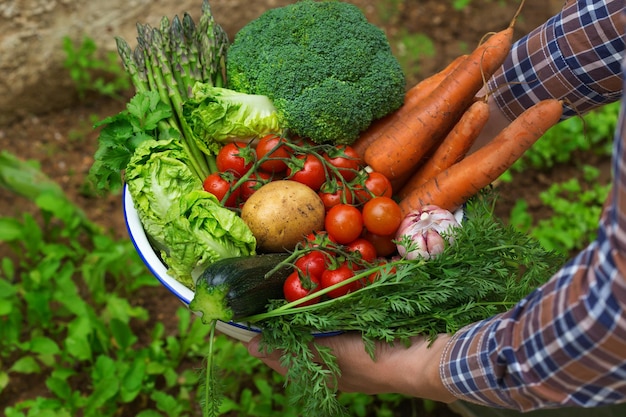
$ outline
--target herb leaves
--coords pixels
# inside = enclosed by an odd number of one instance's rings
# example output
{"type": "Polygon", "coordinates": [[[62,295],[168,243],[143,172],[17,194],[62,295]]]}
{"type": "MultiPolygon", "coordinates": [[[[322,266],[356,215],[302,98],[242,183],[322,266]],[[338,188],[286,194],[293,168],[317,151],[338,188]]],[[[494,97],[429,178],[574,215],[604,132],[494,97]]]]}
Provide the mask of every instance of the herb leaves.
{"type": "MultiPolygon", "coordinates": [[[[537,241],[502,223],[492,215],[493,194],[484,192],[466,204],[463,225],[456,233],[456,243],[446,248],[443,254],[432,260],[415,260],[397,259],[380,268],[380,277],[374,283],[346,296],[303,307],[287,307],[277,302],[267,313],[248,318],[263,328],[262,347],[270,351],[281,350],[283,364],[288,368],[287,385],[293,402],[304,404],[306,415],[327,416],[343,415],[343,411],[337,400],[331,381],[341,373],[331,352],[322,351],[314,358],[313,352],[322,348],[315,345],[311,332],[354,331],[361,333],[369,353],[373,354],[374,342],[408,343],[411,336],[424,335],[434,340],[440,333],[453,333],[466,325],[507,310],[553,275],[564,261],[561,255],[543,249],[537,241]]],[[[370,270],[363,274],[363,278],[371,274],[370,270]]]]}

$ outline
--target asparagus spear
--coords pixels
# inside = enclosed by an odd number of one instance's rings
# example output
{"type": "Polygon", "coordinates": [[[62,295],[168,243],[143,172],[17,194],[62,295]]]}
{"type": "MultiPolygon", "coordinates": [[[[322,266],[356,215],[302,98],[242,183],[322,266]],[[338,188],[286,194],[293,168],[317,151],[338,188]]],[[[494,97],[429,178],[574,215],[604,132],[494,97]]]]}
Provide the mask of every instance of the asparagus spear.
{"type": "Polygon", "coordinates": [[[193,138],[193,133],[182,116],[182,107],[184,101],[179,92],[175,78],[163,49],[158,30],[153,30],[150,36],[151,41],[150,46],[150,53],[149,72],[153,73],[159,93],[164,96],[163,101],[169,103],[174,113],[174,122],[182,134],[183,144],[190,157],[192,164],[192,168],[201,179],[203,179],[216,168],[204,155],[197,147],[193,138]]]}
{"type": "Polygon", "coordinates": [[[197,28],[190,15],[185,12],[182,22],[182,27],[185,43],[185,49],[188,54],[190,72],[189,74],[192,80],[203,81],[207,80],[209,79],[202,76],[202,63],[200,59],[200,51],[196,33],[197,28]]]}
{"type": "Polygon", "coordinates": [[[131,48],[125,40],[119,37],[115,37],[118,53],[121,58],[123,67],[130,77],[136,91],[141,92],[149,91],[149,87],[145,69],[145,64],[143,61],[143,53],[136,54],[139,50],[138,48],[133,52],[131,48]]]}
{"type": "Polygon", "coordinates": [[[182,20],[176,15],[171,21],[166,17],[162,18],[158,28],[153,28],[147,24],[137,24],[137,47],[133,52],[127,42],[120,38],[116,38],[117,48],[125,70],[129,74],[137,92],[157,91],[162,102],[171,107],[173,116],[168,120],[169,126],[160,126],[160,131],[165,134],[171,127],[179,131],[182,141],[192,161],[192,169],[202,178],[216,170],[214,156],[204,155],[196,145],[193,133],[182,116],[182,107],[185,100],[191,96],[192,88],[196,82],[210,83],[217,86],[223,86],[226,82],[225,68],[228,37],[222,27],[216,23],[212,15],[208,0],[203,0],[201,17],[197,26],[188,12],[184,14],[182,20]]]}
{"type": "MultiPolygon", "coordinates": [[[[150,83],[148,79],[148,73],[145,61],[145,54],[143,46],[139,46],[133,51],[123,38],[116,37],[117,50],[122,60],[122,64],[126,71],[131,76],[131,80],[137,92],[146,93],[144,92],[152,91],[150,87],[150,83]]],[[[161,138],[168,138],[171,136],[169,130],[172,126],[171,122],[160,121],[158,126],[161,138]]],[[[150,77],[153,85],[155,84],[151,72],[150,77]]]]}
{"type": "Polygon", "coordinates": [[[227,49],[229,43],[227,34],[220,25],[216,23],[213,17],[208,0],[203,0],[202,7],[202,12],[196,33],[197,41],[199,45],[199,56],[203,71],[202,76],[206,82],[210,82],[216,86],[222,86],[226,85],[226,72],[225,74],[227,49]]]}
{"type": "Polygon", "coordinates": [[[170,29],[171,50],[172,54],[170,58],[174,66],[174,70],[179,73],[181,88],[180,87],[181,94],[186,98],[191,96],[191,89],[195,81],[192,81],[190,59],[190,55],[189,51],[186,47],[186,43],[180,19],[176,16],[173,20],[170,29]]]}
{"type": "Polygon", "coordinates": [[[165,16],[163,18],[162,16],[160,23],[159,30],[162,34],[164,43],[167,44],[170,42],[169,36],[170,28],[170,23],[169,19],[165,16]]]}

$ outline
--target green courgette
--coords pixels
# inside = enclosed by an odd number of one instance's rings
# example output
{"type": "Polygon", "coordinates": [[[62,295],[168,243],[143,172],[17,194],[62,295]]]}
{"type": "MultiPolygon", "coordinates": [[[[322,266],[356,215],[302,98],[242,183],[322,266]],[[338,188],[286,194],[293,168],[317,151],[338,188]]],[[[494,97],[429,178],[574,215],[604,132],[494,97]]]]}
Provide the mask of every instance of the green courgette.
{"type": "Polygon", "coordinates": [[[226,258],[209,265],[197,279],[194,296],[189,305],[189,310],[201,314],[202,321],[206,324],[219,320],[227,322],[264,312],[270,299],[278,299],[283,297],[283,284],[288,275],[292,272],[292,267],[285,265],[274,270],[281,262],[287,259],[288,253],[273,253],[253,256],[226,258]]]}

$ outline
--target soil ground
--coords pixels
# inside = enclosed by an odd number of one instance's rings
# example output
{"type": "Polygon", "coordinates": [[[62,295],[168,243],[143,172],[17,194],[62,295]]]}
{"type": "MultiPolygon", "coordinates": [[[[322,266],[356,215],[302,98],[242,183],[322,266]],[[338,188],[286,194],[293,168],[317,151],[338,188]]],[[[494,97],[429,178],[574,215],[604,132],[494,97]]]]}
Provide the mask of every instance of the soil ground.
{"type": "MultiPolygon", "coordinates": [[[[95,96],[77,102],[75,106],[48,114],[30,115],[7,126],[0,126],[0,149],[10,152],[24,159],[38,161],[43,171],[62,186],[70,198],[86,212],[90,218],[120,238],[127,238],[119,195],[97,198],[84,192],[85,177],[92,163],[99,133],[92,128],[94,121],[115,114],[124,108],[126,100],[133,93],[129,92],[121,101],[95,96]]],[[[435,55],[412,61],[417,71],[408,75],[408,83],[412,84],[440,69],[460,54],[469,51],[486,33],[506,27],[518,6],[518,2],[489,0],[472,0],[464,10],[454,10],[451,1],[429,0],[355,0],[371,21],[384,28],[391,39],[398,39],[407,34],[422,33],[432,39],[435,55]]],[[[527,198],[534,216],[542,211],[537,194],[549,184],[575,175],[577,167],[564,165],[549,173],[526,173],[511,184],[502,185],[497,214],[506,218],[513,202],[519,198],[527,198]]],[[[543,22],[558,10],[561,2],[528,0],[516,26],[516,37],[520,37],[543,22]]],[[[165,321],[174,316],[174,311],[181,304],[160,287],[145,290],[136,302],[150,311],[155,319],[165,321]]],[[[21,212],[33,210],[28,201],[0,188],[0,216],[21,216],[21,212]]],[[[276,3],[271,0],[256,0],[245,4],[246,16],[250,15],[250,8],[255,8],[259,13],[276,3]]],[[[14,387],[23,399],[38,395],[28,388],[39,386],[26,380],[14,387]]],[[[437,415],[441,417],[459,415],[445,407],[438,407],[437,415]]],[[[236,15],[215,17],[225,27],[230,19],[236,21],[241,18],[236,15]]],[[[182,12],[173,3],[172,15],[182,12]]],[[[394,43],[397,53],[403,53],[398,43],[394,43]]]]}
{"type": "MultiPolygon", "coordinates": [[[[76,101],[77,105],[46,114],[31,114],[7,126],[0,126],[0,149],[10,152],[24,159],[38,160],[43,171],[62,186],[70,198],[85,210],[92,219],[121,237],[127,235],[120,208],[121,200],[118,195],[103,199],[85,195],[85,177],[93,161],[93,155],[97,146],[98,132],[92,128],[95,121],[114,114],[123,109],[132,92],[128,92],[127,96],[117,100],[95,95],[76,101]]],[[[506,27],[518,7],[518,2],[487,0],[472,0],[469,6],[461,10],[455,10],[451,1],[423,0],[351,0],[361,8],[370,20],[385,30],[390,39],[407,39],[409,35],[421,33],[431,39],[434,55],[412,59],[411,50],[406,50],[408,42],[391,41],[396,53],[412,63],[412,71],[407,72],[407,85],[411,85],[442,68],[454,58],[470,50],[486,34],[506,27]]],[[[528,0],[516,24],[516,39],[542,23],[559,9],[554,1],[528,0]]],[[[13,215],[21,213],[29,204],[4,190],[0,190],[0,215],[13,215]]],[[[257,15],[277,2],[272,0],[257,0],[246,4],[246,16],[257,15]],[[257,9],[257,13],[251,13],[251,8],[257,9]]],[[[510,192],[513,196],[537,195],[533,180],[520,185],[520,192],[510,192]]],[[[240,17],[236,15],[215,16],[223,26],[234,27],[229,21],[239,21],[240,17]]],[[[172,14],[182,13],[173,7],[172,14]]],[[[541,187],[545,180],[536,185],[541,187]]],[[[77,94],[69,90],[68,94],[77,94]]]]}

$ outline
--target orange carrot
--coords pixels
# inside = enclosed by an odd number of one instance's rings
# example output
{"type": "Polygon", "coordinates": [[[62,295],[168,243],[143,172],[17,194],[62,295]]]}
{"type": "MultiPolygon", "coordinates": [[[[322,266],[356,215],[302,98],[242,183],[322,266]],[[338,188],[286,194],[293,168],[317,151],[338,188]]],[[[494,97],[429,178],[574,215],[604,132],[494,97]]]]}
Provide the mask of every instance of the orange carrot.
{"type": "Polygon", "coordinates": [[[456,210],[471,197],[499,177],[518,159],[552,126],[558,122],[562,113],[562,102],[554,99],[547,99],[536,104],[525,111],[503,130],[489,143],[437,175],[425,183],[411,191],[400,203],[401,208],[404,215],[419,209],[425,205],[432,204],[451,211],[456,210]]]}
{"type": "Polygon", "coordinates": [[[491,36],[487,41],[480,45],[468,56],[466,60],[438,85],[413,111],[401,118],[397,118],[365,151],[364,160],[372,168],[392,179],[400,177],[410,170],[439,143],[473,101],[476,94],[483,85],[485,80],[499,68],[510,51],[513,34],[513,25],[491,36]]]}
{"type": "MultiPolygon", "coordinates": [[[[390,180],[392,186],[392,190],[402,190],[407,182],[409,181],[414,173],[413,169],[412,171],[408,171],[404,174],[395,178],[389,179],[389,182],[390,180]]],[[[394,191],[394,196],[396,195],[394,191]]]]}
{"type": "Polygon", "coordinates": [[[482,100],[473,103],[461,117],[459,121],[434,151],[417,170],[399,191],[396,195],[401,199],[407,196],[411,191],[424,183],[448,167],[461,160],[465,156],[485,125],[489,117],[489,107],[486,101],[482,100]]]}
{"type": "Polygon", "coordinates": [[[440,71],[422,80],[408,90],[405,95],[405,99],[403,105],[395,111],[383,117],[372,122],[369,128],[361,134],[359,138],[351,145],[362,158],[367,147],[380,136],[383,131],[396,119],[411,111],[435,88],[468,56],[466,55],[460,55],[440,71]]]}
{"type": "Polygon", "coordinates": [[[428,95],[428,94],[458,67],[467,58],[468,54],[463,54],[454,59],[443,69],[421,81],[409,90],[406,95],[405,108],[407,103],[409,107],[420,102],[416,99],[421,99],[428,95]]]}

